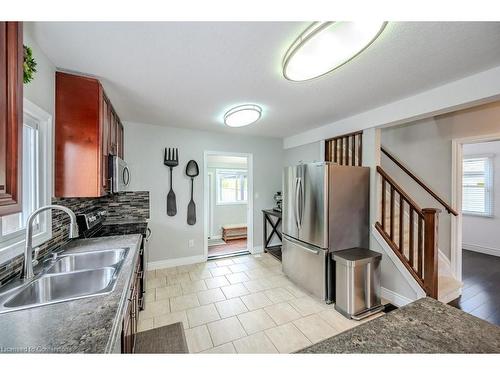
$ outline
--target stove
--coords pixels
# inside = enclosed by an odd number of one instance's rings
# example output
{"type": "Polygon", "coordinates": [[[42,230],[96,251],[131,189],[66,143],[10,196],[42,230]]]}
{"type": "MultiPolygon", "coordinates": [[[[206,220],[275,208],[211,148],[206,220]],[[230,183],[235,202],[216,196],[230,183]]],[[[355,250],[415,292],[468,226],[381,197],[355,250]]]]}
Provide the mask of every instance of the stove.
{"type": "MultiPolygon", "coordinates": [[[[107,211],[103,209],[96,209],[83,213],[77,214],[77,222],[79,229],[80,237],[90,238],[125,235],[132,234],[138,234],[142,235],[142,244],[140,253],[141,259],[141,269],[143,273],[146,270],[148,258],[148,245],[151,235],[151,231],[146,222],[106,222],[107,211]]],[[[141,310],[145,309],[146,278],[142,277],[141,285],[142,294],[139,303],[141,310]]]]}
{"type": "Polygon", "coordinates": [[[141,234],[144,238],[148,233],[148,223],[143,221],[137,222],[106,222],[107,211],[103,209],[95,209],[90,211],[77,215],[77,222],[81,236],[85,238],[89,238],[111,236],[133,234],[141,234]]]}

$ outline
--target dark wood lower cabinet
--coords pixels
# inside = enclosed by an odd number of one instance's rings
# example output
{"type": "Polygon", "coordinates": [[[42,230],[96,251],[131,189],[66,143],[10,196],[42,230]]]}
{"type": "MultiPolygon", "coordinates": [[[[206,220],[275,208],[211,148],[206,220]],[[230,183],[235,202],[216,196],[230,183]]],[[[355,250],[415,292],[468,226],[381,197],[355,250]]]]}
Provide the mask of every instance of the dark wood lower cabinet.
{"type": "Polygon", "coordinates": [[[139,310],[139,301],[141,293],[141,287],[143,273],[142,270],[141,260],[139,259],[135,268],[134,277],[130,288],[126,311],[123,320],[121,344],[121,353],[134,353],[137,330],[139,310]]]}

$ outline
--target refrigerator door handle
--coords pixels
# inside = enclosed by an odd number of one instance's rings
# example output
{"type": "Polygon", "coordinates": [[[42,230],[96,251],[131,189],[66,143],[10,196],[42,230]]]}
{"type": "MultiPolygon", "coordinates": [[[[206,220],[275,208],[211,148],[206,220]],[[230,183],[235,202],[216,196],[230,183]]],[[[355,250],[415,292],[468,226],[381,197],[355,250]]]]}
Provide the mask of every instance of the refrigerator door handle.
{"type": "Polygon", "coordinates": [[[302,178],[298,178],[299,181],[298,182],[299,187],[298,190],[299,191],[298,195],[299,199],[298,198],[299,203],[298,210],[299,216],[298,214],[299,220],[299,230],[302,226],[303,218],[304,204],[304,200],[303,187],[302,178]]]}
{"type": "Polygon", "coordinates": [[[295,219],[297,228],[300,230],[301,222],[300,224],[300,220],[299,203],[300,205],[299,198],[299,192],[300,182],[300,178],[296,178],[295,193],[294,212],[295,219]]]}
{"type": "Polygon", "coordinates": [[[312,247],[306,246],[290,237],[285,234],[283,234],[283,237],[288,241],[292,243],[303,250],[304,250],[313,254],[318,255],[320,252],[320,250],[312,247]]]}

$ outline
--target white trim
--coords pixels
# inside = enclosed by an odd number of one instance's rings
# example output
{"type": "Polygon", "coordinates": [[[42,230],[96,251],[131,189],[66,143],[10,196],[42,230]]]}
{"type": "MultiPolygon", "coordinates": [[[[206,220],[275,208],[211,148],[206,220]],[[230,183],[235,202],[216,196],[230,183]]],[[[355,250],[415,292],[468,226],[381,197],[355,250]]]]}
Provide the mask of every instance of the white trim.
{"type": "Polygon", "coordinates": [[[497,100],[500,96],[500,65],[491,69],[451,82],[435,88],[349,117],[285,138],[282,145],[286,149],[334,137],[339,135],[374,127],[391,126],[430,117],[497,100]]]}
{"type": "Polygon", "coordinates": [[[375,227],[376,226],[372,226],[372,234],[379,244],[383,249],[385,253],[408,283],[417,296],[417,299],[422,298],[426,296],[425,292],[406,268],[385,241],[381,235],[375,227]]]}
{"type": "Polygon", "coordinates": [[[247,161],[247,187],[248,191],[247,193],[248,197],[247,202],[247,248],[250,253],[254,253],[253,240],[254,227],[253,216],[254,205],[253,192],[253,153],[243,153],[220,151],[212,151],[204,150],[203,171],[203,177],[204,185],[203,189],[204,193],[204,253],[204,261],[208,260],[208,238],[209,230],[208,226],[209,222],[208,217],[209,213],[208,210],[209,190],[208,183],[209,185],[208,176],[208,156],[213,155],[235,156],[246,157],[247,161]]]}
{"type": "Polygon", "coordinates": [[[408,304],[415,301],[411,299],[397,293],[386,288],[382,287],[381,290],[381,297],[388,301],[392,304],[398,307],[400,307],[408,304]]]}
{"type": "Polygon", "coordinates": [[[450,259],[438,248],[438,276],[446,276],[451,277],[456,279],[456,277],[452,268],[450,259]]]}
{"type": "MultiPolygon", "coordinates": [[[[27,99],[23,97],[23,114],[25,113],[38,121],[39,153],[39,160],[49,160],[49,163],[39,163],[40,168],[38,172],[40,180],[39,186],[40,190],[40,199],[39,206],[43,206],[51,203],[53,188],[53,168],[54,164],[53,129],[52,116],[48,113],[27,99]]],[[[51,211],[40,213],[43,220],[41,220],[44,226],[37,234],[33,236],[33,246],[35,247],[40,245],[52,238],[52,220],[51,211]]],[[[11,242],[4,248],[0,250],[0,264],[4,263],[17,256],[23,253],[25,240],[24,237],[16,237],[17,241],[11,242]]]]}
{"type": "Polygon", "coordinates": [[[491,135],[474,136],[452,139],[452,184],[451,182],[452,194],[451,204],[459,214],[456,218],[453,214],[451,217],[451,252],[450,257],[451,269],[455,277],[458,281],[462,281],[462,222],[462,176],[463,144],[470,143],[478,143],[496,140],[500,139],[500,133],[490,134],[491,135]]]}
{"type": "Polygon", "coordinates": [[[206,262],[206,258],[203,254],[194,256],[178,258],[162,260],[160,261],[148,262],[147,267],[148,271],[159,269],[192,264],[201,263],[206,262]]]}
{"type": "Polygon", "coordinates": [[[261,245],[253,247],[253,251],[251,253],[255,255],[256,254],[260,254],[264,252],[263,249],[263,245],[261,245]]]}
{"type": "Polygon", "coordinates": [[[215,191],[211,191],[211,189],[215,188],[215,174],[207,169],[208,178],[208,182],[209,198],[209,205],[210,209],[209,216],[210,214],[209,223],[209,228],[208,228],[211,240],[212,239],[219,239],[216,237],[223,238],[219,235],[220,236],[211,236],[214,232],[214,215],[215,195],[215,191]]]}
{"type": "Polygon", "coordinates": [[[483,246],[479,245],[462,243],[462,248],[468,250],[481,253],[500,257],[500,249],[483,246]]]}
{"type": "Polygon", "coordinates": [[[326,161],[325,158],[326,154],[325,156],[326,141],[324,138],[320,143],[320,158],[319,160],[323,162],[326,161]]]}
{"type": "Polygon", "coordinates": [[[449,258],[438,248],[438,259],[445,264],[445,266],[449,267],[451,270],[451,262],[449,258]]]}

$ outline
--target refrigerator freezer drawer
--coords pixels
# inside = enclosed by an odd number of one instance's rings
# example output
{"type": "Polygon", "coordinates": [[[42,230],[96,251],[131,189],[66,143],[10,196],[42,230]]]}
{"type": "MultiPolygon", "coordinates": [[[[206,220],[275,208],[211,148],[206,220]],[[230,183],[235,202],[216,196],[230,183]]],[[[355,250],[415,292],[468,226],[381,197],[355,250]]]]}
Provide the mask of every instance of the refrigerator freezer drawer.
{"type": "Polygon", "coordinates": [[[296,240],[283,236],[282,253],[282,262],[283,272],[296,284],[300,287],[328,303],[332,302],[333,282],[332,267],[332,262],[328,256],[327,250],[317,248],[303,244],[296,240]]]}

